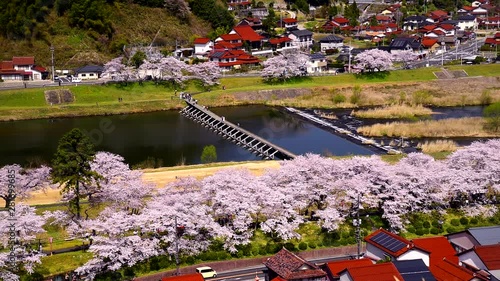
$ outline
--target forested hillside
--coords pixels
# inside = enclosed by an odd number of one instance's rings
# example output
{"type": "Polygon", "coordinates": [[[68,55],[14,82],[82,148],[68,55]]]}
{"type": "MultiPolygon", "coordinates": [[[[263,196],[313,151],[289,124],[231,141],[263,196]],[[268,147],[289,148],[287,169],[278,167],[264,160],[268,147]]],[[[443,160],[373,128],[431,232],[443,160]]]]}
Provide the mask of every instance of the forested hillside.
{"type": "Polygon", "coordinates": [[[180,44],[187,44],[196,37],[205,36],[217,28],[227,29],[231,27],[234,19],[223,2],[219,0],[192,0],[188,2],[181,0],[10,0],[0,2],[0,60],[6,60],[14,56],[35,56],[36,62],[43,66],[50,66],[50,46],[54,45],[56,65],[62,68],[70,68],[89,63],[102,63],[120,54],[124,46],[153,44],[164,46],[166,50],[173,50],[176,41],[180,44]]]}

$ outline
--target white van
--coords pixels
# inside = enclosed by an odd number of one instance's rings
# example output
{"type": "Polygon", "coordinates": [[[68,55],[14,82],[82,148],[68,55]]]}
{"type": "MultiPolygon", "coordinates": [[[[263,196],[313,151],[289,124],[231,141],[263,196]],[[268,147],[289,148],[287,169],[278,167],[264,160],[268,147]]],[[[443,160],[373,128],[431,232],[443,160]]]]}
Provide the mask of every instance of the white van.
{"type": "Polygon", "coordinates": [[[76,83],[83,81],[79,78],[74,76],[73,76],[71,78],[71,82],[76,83]]]}
{"type": "Polygon", "coordinates": [[[196,272],[202,274],[203,278],[212,278],[217,276],[217,272],[211,268],[207,266],[202,267],[196,268],[196,272]]]}

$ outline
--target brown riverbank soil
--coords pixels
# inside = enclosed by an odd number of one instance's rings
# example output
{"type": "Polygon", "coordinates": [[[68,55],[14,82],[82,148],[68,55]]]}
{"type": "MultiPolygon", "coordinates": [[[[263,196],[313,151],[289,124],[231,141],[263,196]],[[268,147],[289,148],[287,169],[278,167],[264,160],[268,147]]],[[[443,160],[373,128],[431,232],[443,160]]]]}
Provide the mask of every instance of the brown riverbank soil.
{"type": "MultiPolygon", "coordinates": [[[[152,169],[148,169],[144,170],[143,178],[146,182],[150,182],[154,184],[159,188],[162,188],[169,183],[175,181],[177,177],[194,177],[198,179],[202,179],[224,169],[237,168],[246,169],[256,175],[260,175],[268,169],[275,169],[279,167],[279,161],[254,161],[250,162],[229,163],[222,165],[216,165],[212,166],[208,165],[199,165],[183,166],[152,169]]],[[[60,189],[49,189],[45,192],[35,192],[32,198],[26,201],[29,205],[34,205],[51,204],[60,202],[61,198],[60,189]]]]}

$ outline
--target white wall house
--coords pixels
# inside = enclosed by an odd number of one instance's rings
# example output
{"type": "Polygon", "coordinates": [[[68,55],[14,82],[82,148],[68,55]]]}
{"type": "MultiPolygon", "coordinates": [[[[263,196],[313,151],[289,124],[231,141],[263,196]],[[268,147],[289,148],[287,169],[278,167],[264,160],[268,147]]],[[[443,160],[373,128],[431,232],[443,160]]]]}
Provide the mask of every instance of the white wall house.
{"type": "Polygon", "coordinates": [[[457,20],[458,21],[457,26],[460,30],[473,30],[477,29],[478,25],[478,23],[476,17],[473,15],[464,15],[458,17],[457,20]]]}
{"type": "Polygon", "coordinates": [[[344,39],[338,36],[333,35],[329,35],[321,39],[320,40],[320,48],[322,52],[332,49],[340,49],[343,45],[343,43],[344,39]]]}
{"type": "Polygon", "coordinates": [[[313,34],[311,31],[307,30],[292,30],[288,36],[292,40],[292,44],[301,48],[308,48],[313,45],[313,40],[312,36],[313,34]]]}
{"type": "Polygon", "coordinates": [[[214,45],[214,43],[208,38],[196,38],[194,41],[194,54],[197,56],[203,56],[210,52],[212,49],[214,45]]]}
{"type": "Polygon", "coordinates": [[[326,71],[327,66],[327,62],[326,58],[323,54],[319,53],[314,53],[316,54],[310,54],[309,56],[309,60],[306,65],[307,71],[307,73],[320,73],[326,71]]]}

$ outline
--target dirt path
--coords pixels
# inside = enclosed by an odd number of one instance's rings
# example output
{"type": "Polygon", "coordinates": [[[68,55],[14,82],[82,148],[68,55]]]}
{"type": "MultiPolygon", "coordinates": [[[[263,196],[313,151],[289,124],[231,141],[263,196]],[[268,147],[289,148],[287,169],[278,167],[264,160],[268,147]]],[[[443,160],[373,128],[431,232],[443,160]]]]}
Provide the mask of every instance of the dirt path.
{"type": "MultiPolygon", "coordinates": [[[[279,161],[252,161],[250,162],[228,163],[218,163],[213,166],[198,165],[162,168],[156,169],[150,169],[144,170],[143,179],[148,182],[154,183],[158,188],[162,188],[167,184],[174,181],[178,177],[193,177],[200,179],[212,175],[218,171],[231,168],[238,168],[247,169],[251,172],[257,175],[261,175],[266,169],[274,169],[279,167],[279,161]]],[[[45,192],[35,192],[33,197],[27,201],[28,204],[33,205],[51,204],[60,202],[61,198],[60,189],[50,189],[45,192]]]]}

